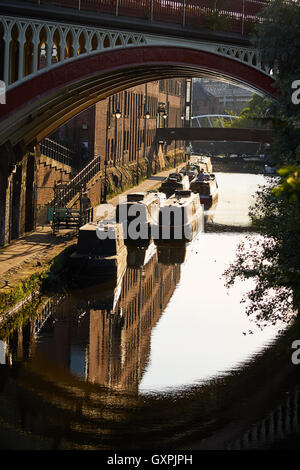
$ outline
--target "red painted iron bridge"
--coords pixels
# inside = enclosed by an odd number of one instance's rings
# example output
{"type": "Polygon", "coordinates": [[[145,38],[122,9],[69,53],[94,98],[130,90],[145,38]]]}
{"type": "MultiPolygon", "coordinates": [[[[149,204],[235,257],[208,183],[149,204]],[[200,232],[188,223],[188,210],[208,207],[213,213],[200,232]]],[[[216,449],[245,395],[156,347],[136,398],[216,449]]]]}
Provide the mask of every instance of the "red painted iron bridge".
{"type": "Polygon", "coordinates": [[[86,11],[101,13],[116,16],[123,16],[137,18],[157,22],[167,22],[187,26],[221,30],[236,33],[246,34],[252,31],[255,24],[262,20],[258,16],[268,4],[268,0],[26,0],[31,3],[36,3],[40,5],[52,5],[86,11]]]}

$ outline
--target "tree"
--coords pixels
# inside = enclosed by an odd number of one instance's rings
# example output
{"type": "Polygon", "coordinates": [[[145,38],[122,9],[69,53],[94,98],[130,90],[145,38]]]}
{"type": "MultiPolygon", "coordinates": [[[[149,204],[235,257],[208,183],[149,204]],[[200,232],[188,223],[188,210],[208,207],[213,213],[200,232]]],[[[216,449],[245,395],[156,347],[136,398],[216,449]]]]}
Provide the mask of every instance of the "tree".
{"type": "Polygon", "coordinates": [[[242,110],[238,119],[236,119],[230,123],[230,127],[239,128],[257,128],[262,129],[267,128],[270,122],[270,118],[268,116],[269,111],[272,105],[271,101],[267,98],[262,97],[256,94],[254,94],[248,104],[247,107],[242,110]]]}
{"type": "Polygon", "coordinates": [[[287,2],[284,0],[271,0],[269,4],[261,15],[263,20],[256,28],[256,32],[252,38],[253,45],[259,50],[262,63],[274,73],[275,81],[274,86],[278,91],[277,101],[272,104],[269,111],[270,118],[276,131],[276,137],[273,154],[273,158],[283,164],[287,162],[296,162],[300,163],[298,149],[300,142],[299,138],[300,110],[300,106],[293,103],[292,96],[294,91],[293,87],[293,83],[300,79],[300,59],[299,55],[300,35],[300,8],[298,3],[294,2],[287,2]]]}
{"type": "Polygon", "coordinates": [[[251,279],[255,280],[255,286],[243,300],[247,304],[246,311],[248,315],[254,315],[260,324],[270,320],[273,324],[279,319],[283,321],[289,321],[294,311],[299,309],[300,303],[300,239],[299,235],[300,229],[300,207],[298,199],[292,200],[283,193],[279,196],[275,193],[280,189],[271,183],[259,191],[255,205],[251,208],[250,213],[253,227],[258,235],[247,236],[245,240],[239,245],[234,263],[225,272],[226,286],[230,287],[238,277],[242,280],[251,279]]]}
{"type": "Polygon", "coordinates": [[[279,181],[271,183],[271,181],[258,191],[255,205],[250,209],[250,216],[257,235],[248,238],[238,248],[236,259],[225,272],[226,284],[229,288],[237,278],[255,280],[255,286],[244,300],[248,303],[246,311],[250,315],[255,315],[258,322],[283,320],[288,322],[292,317],[294,312],[299,312],[300,300],[300,186],[299,178],[300,170],[300,135],[298,127],[300,120],[300,107],[292,103],[293,82],[300,79],[300,57],[298,53],[300,42],[300,8],[298,4],[277,0],[273,0],[263,13],[264,20],[258,27],[253,42],[260,52],[262,62],[276,72],[275,85],[279,91],[278,100],[271,105],[268,114],[274,125],[276,138],[272,146],[273,159],[284,166],[278,173],[279,181]]]}

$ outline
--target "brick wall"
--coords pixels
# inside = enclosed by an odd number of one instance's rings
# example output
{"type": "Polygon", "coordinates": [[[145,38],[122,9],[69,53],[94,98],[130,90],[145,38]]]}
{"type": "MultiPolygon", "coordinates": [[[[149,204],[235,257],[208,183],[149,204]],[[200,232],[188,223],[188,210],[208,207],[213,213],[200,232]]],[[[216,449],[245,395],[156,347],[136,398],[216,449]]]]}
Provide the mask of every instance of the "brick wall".
{"type": "MultiPolygon", "coordinates": [[[[82,167],[83,163],[80,151],[82,142],[88,142],[89,154],[100,155],[104,160],[106,156],[111,165],[119,166],[136,161],[144,157],[153,159],[158,152],[158,147],[156,141],[156,133],[159,101],[163,103],[168,114],[168,117],[165,124],[169,127],[182,126],[181,115],[183,114],[185,99],[184,95],[185,85],[183,78],[168,80],[156,81],[130,88],[103,100],[81,113],[59,129],[53,135],[53,139],[58,141],[71,148],[77,147],[79,166],[82,167]],[[121,116],[118,120],[114,114],[116,110],[120,111],[121,116]],[[145,113],[150,113],[150,119],[145,119],[145,113]]],[[[173,143],[163,149],[164,152],[175,148],[179,149],[185,147],[183,142],[173,143]]]]}
{"type": "Polygon", "coordinates": [[[34,211],[35,199],[35,180],[36,176],[35,169],[35,158],[33,154],[27,154],[23,155],[20,148],[14,149],[7,145],[0,148],[0,156],[3,155],[0,167],[0,245],[8,244],[12,240],[21,236],[27,231],[34,229],[35,225],[34,211]],[[32,171],[27,170],[32,167],[32,171]]]}
{"type": "Polygon", "coordinates": [[[54,194],[53,189],[55,183],[61,180],[65,182],[70,181],[71,177],[71,168],[66,166],[66,171],[61,168],[52,167],[41,162],[39,162],[38,166],[37,189],[37,206],[45,205],[52,199],[54,194]]]}

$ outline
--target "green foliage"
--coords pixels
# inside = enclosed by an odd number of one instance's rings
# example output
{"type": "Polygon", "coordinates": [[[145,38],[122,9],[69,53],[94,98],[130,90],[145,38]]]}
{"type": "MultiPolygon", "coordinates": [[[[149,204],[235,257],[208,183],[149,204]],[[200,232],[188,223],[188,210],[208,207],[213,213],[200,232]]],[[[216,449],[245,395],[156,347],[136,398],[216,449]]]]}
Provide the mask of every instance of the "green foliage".
{"type": "Polygon", "coordinates": [[[35,292],[48,293],[58,289],[62,284],[61,280],[67,265],[67,260],[70,254],[74,250],[75,244],[66,249],[46,265],[44,269],[31,275],[26,279],[21,282],[15,287],[0,293],[0,312],[5,318],[5,313],[12,309],[15,305],[29,297],[29,295],[35,292]]]}
{"type": "MultiPolygon", "coordinates": [[[[298,3],[279,0],[271,0],[263,15],[265,21],[258,26],[253,41],[255,46],[259,49],[262,62],[275,72],[275,86],[279,92],[277,102],[272,103],[267,112],[265,104],[261,101],[261,109],[270,120],[275,131],[276,137],[271,149],[273,160],[283,166],[278,172],[279,181],[261,188],[257,195],[256,203],[250,210],[252,224],[258,235],[249,237],[239,246],[235,261],[225,272],[226,284],[229,288],[237,279],[251,279],[255,281],[255,286],[244,300],[247,304],[247,314],[256,316],[258,322],[282,320],[289,321],[295,312],[299,312],[300,302],[300,208],[299,200],[300,194],[299,174],[300,170],[300,106],[292,103],[292,81],[300,79],[300,58],[299,54],[300,36],[300,8],[298,3]]],[[[244,112],[245,119],[251,116],[251,107],[244,112]]]]}
{"type": "Polygon", "coordinates": [[[39,290],[43,279],[43,274],[33,274],[27,279],[23,281],[16,287],[7,291],[0,293],[0,312],[5,312],[12,308],[12,307],[28,297],[29,295],[37,290],[39,290]]]}
{"type": "Polygon", "coordinates": [[[29,318],[35,318],[38,314],[38,308],[42,305],[43,299],[41,296],[36,296],[30,303],[26,304],[22,310],[18,312],[18,314],[13,316],[1,323],[0,330],[0,339],[4,339],[9,337],[15,330],[23,326],[29,318]]]}
{"type": "Polygon", "coordinates": [[[281,109],[284,109],[286,116],[295,116],[300,114],[299,108],[291,103],[291,85],[294,80],[298,80],[300,76],[300,62],[299,57],[300,35],[300,8],[298,2],[288,2],[281,0],[271,0],[262,15],[265,20],[257,26],[256,33],[252,39],[255,46],[259,49],[261,58],[263,64],[271,68],[276,74],[275,84],[282,94],[278,97],[281,105],[281,109]]]}
{"type": "Polygon", "coordinates": [[[300,202],[300,167],[292,166],[288,166],[281,168],[278,172],[282,178],[281,183],[273,188],[273,193],[276,197],[280,198],[284,198],[292,203],[300,202]]]}
{"type": "Polygon", "coordinates": [[[269,99],[260,96],[255,93],[252,98],[249,102],[246,108],[242,110],[238,119],[236,119],[230,123],[230,127],[237,128],[252,128],[263,129],[267,128],[270,124],[270,120],[268,116],[269,111],[271,107],[271,103],[269,99]]]}
{"type": "Polygon", "coordinates": [[[230,22],[230,17],[220,13],[217,9],[205,16],[205,21],[208,28],[213,31],[220,30],[226,31],[228,29],[230,22]]]}
{"type": "Polygon", "coordinates": [[[299,235],[300,227],[300,204],[296,201],[291,202],[288,198],[277,198],[273,190],[274,185],[267,185],[258,192],[256,202],[250,211],[253,227],[259,235],[247,236],[245,241],[239,245],[234,263],[225,271],[226,284],[229,288],[238,278],[242,280],[251,279],[255,280],[255,286],[244,300],[247,304],[246,312],[250,315],[255,315],[258,322],[270,321],[274,323],[278,320],[289,321],[293,311],[298,309],[300,304],[300,239],[299,235]]]}
{"type": "Polygon", "coordinates": [[[277,137],[272,148],[273,159],[282,164],[299,161],[299,154],[297,159],[297,148],[300,144],[300,135],[298,127],[300,122],[300,106],[292,103],[292,95],[293,91],[292,86],[293,81],[300,79],[300,58],[299,54],[300,38],[300,7],[298,2],[288,2],[281,0],[271,0],[268,6],[262,14],[264,21],[256,26],[256,32],[252,38],[253,45],[259,50],[262,63],[271,69],[275,74],[275,87],[278,91],[277,101],[272,104],[270,111],[276,132],[277,137]]]}
{"type": "Polygon", "coordinates": [[[226,0],[215,0],[211,0],[210,5],[211,11],[206,14],[205,19],[206,24],[208,28],[214,31],[217,30],[223,30],[223,31],[227,30],[230,24],[231,18],[225,13],[228,7],[226,0]]]}

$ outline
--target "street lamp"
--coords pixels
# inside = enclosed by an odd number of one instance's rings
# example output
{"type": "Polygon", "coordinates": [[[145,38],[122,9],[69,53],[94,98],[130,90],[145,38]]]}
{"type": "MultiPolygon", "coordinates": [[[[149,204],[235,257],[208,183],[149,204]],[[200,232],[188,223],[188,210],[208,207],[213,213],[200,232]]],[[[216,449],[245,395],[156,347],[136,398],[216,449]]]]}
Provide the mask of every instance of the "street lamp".
{"type": "MultiPolygon", "coordinates": [[[[176,133],[175,135],[175,143],[174,158],[174,168],[176,168],[176,163],[177,165],[176,158],[177,146],[176,133]]],[[[177,114],[176,112],[175,124],[175,128],[177,128],[177,114]]]]}
{"type": "MultiPolygon", "coordinates": [[[[150,115],[149,111],[146,111],[145,115],[144,116],[144,158],[146,158],[147,138],[147,120],[149,120],[151,116],[150,115]]],[[[147,177],[149,177],[149,165],[147,162],[147,177]]]]}
{"type": "Polygon", "coordinates": [[[104,184],[104,190],[103,197],[101,194],[102,203],[106,203],[107,201],[107,175],[108,155],[108,131],[110,128],[110,115],[109,111],[110,105],[110,98],[109,100],[109,104],[107,108],[106,115],[106,131],[105,150],[105,158],[104,163],[105,167],[104,184]]]}
{"type": "Polygon", "coordinates": [[[105,167],[104,184],[104,190],[103,203],[107,204],[107,169],[108,161],[105,159],[104,163],[105,167]]]}
{"type": "Polygon", "coordinates": [[[182,114],[180,118],[182,122],[182,127],[184,127],[184,124],[185,116],[182,114]]]}
{"type": "Polygon", "coordinates": [[[122,115],[119,109],[117,109],[114,114],[115,120],[115,135],[114,152],[114,166],[116,166],[117,150],[117,132],[118,124],[117,126],[118,121],[121,117],[122,115]]]}

